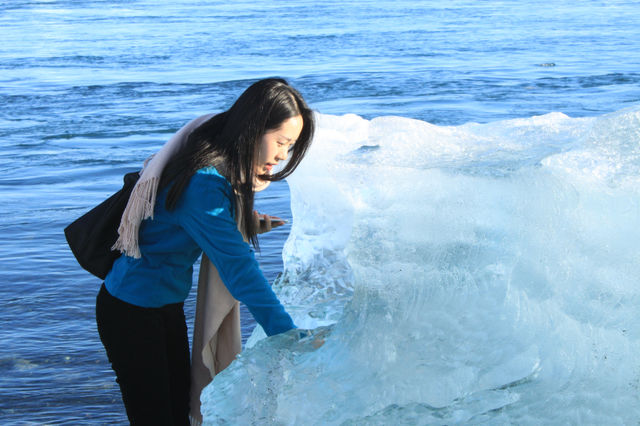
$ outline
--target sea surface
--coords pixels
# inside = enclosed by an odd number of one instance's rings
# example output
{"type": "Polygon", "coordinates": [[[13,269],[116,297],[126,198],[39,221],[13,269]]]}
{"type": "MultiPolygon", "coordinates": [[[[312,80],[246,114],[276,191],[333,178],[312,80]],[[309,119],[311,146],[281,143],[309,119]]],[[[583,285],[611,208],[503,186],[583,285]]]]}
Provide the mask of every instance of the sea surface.
{"type": "MultiPolygon", "coordinates": [[[[242,418],[248,424],[454,424],[637,424],[640,419],[639,249],[640,211],[640,4],[636,1],[449,0],[445,1],[143,1],[0,1],[0,424],[127,424],[120,393],[95,329],[94,303],[101,282],[78,266],[65,243],[63,227],[120,188],[122,174],[139,168],[181,125],[202,114],[224,110],[254,80],[275,75],[289,79],[318,114],[320,126],[314,149],[298,175],[259,194],[258,210],[290,219],[290,223],[261,239],[260,263],[300,325],[317,331],[327,342],[318,350],[282,338],[261,340],[255,332],[243,361],[214,383],[227,394],[208,388],[209,423],[242,418]],[[252,392],[241,383],[253,374],[260,383],[252,392]],[[255,365],[272,365],[271,378],[255,365]],[[230,398],[236,391],[252,398],[230,398]]],[[[242,337],[250,336],[255,325],[245,310],[242,337]]],[[[191,328],[195,291],[184,305],[191,328]]]]}

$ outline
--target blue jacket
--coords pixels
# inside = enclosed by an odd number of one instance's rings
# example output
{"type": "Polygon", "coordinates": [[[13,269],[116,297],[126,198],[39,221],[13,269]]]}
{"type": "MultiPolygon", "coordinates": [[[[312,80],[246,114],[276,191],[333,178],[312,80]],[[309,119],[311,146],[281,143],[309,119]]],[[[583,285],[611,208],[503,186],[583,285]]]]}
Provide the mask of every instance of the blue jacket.
{"type": "Polygon", "coordinates": [[[192,284],[193,266],[203,250],[217,269],[222,280],[234,298],[244,303],[268,335],[277,334],[296,327],[279,301],[261,271],[250,246],[243,239],[234,219],[235,199],[231,185],[213,166],[199,170],[191,179],[174,210],[168,211],[164,208],[168,187],[158,192],[153,218],[142,222],[139,234],[140,259],[123,255],[115,261],[112,269],[105,279],[106,288],[114,296],[126,302],[143,307],[159,307],[167,304],[183,302],[188,295],[192,284]]]}

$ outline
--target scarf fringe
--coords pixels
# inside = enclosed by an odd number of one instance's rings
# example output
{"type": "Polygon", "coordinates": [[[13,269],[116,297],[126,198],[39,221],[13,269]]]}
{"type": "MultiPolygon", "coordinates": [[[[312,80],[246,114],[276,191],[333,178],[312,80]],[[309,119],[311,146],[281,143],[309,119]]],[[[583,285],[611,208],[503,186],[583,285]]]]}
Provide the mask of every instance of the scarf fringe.
{"type": "Polygon", "coordinates": [[[126,207],[124,211],[118,231],[119,236],[115,244],[113,245],[112,250],[118,250],[126,255],[136,258],[140,258],[141,254],[138,243],[138,237],[140,225],[142,221],[148,218],[153,219],[154,208],[156,200],[157,189],[160,181],[159,177],[153,176],[146,180],[137,182],[133,189],[126,207]]]}
{"type": "Polygon", "coordinates": [[[189,134],[203,122],[210,119],[215,114],[208,114],[191,121],[184,126],[155,154],[145,160],[140,178],[134,187],[122,216],[118,231],[119,236],[112,248],[134,258],[140,258],[141,254],[138,244],[138,235],[141,222],[148,218],[153,218],[156,196],[160,178],[165,167],[171,159],[187,141],[189,134]]]}

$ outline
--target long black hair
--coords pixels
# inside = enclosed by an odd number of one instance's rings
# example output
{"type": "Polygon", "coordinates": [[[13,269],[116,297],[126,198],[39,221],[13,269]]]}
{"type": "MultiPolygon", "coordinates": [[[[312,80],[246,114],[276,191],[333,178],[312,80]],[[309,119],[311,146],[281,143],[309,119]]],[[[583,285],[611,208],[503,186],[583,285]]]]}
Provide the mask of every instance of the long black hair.
{"type": "Polygon", "coordinates": [[[284,179],[294,171],[304,156],[312,140],[315,128],[313,113],[308,107],[301,95],[284,80],[277,78],[259,80],[245,90],[231,107],[226,111],[216,115],[196,128],[188,137],[186,144],[172,159],[163,172],[160,184],[161,188],[171,184],[166,200],[166,208],[170,210],[174,209],[183,191],[196,171],[207,166],[223,166],[219,169],[230,182],[237,196],[241,217],[240,229],[253,245],[258,246],[253,216],[254,194],[254,166],[257,145],[266,132],[280,127],[285,120],[300,115],[303,119],[303,127],[300,135],[293,147],[285,167],[276,174],[256,176],[261,180],[276,181],[284,179]]]}

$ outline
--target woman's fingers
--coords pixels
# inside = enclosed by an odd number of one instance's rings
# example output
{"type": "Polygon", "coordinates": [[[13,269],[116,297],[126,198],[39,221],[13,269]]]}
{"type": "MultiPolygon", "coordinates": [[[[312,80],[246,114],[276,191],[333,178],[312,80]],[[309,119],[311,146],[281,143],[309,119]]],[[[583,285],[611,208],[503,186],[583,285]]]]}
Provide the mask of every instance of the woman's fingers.
{"type": "Polygon", "coordinates": [[[256,227],[257,233],[264,233],[270,231],[272,227],[268,215],[264,214],[260,214],[254,210],[254,223],[256,227]]]}
{"type": "Polygon", "coordinates": [[[285,220],[275,216],[269,216],[269,218],[272,228],[275,228],[283,225],[287,222],[285,220]]]}
{"type": "Polygon", "coordinates": [[[274,228],[284,225],[286,221],[278,217],[265,214],[261,214],[254,210],[254,217],[256,228],[258,233],[268,232],[274,228]]]}
{"type": "Polygon", "coordinates": [[[325,340],[320,338],[316,338],[311,343],[314,349],[317,349],[322,346],[325,342],[325,340]]]}

